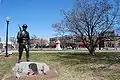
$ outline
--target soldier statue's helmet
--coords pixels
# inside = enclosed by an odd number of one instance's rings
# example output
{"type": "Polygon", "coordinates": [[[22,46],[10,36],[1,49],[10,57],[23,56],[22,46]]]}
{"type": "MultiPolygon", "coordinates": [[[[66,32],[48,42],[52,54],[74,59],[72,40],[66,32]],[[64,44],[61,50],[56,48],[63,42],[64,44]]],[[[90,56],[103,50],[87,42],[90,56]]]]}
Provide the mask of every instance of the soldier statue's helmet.
{"type": "Polygon", "coordinates": [[[25,24],[23,24],[22,28],[26,28],[29,27],[25,24]]]}

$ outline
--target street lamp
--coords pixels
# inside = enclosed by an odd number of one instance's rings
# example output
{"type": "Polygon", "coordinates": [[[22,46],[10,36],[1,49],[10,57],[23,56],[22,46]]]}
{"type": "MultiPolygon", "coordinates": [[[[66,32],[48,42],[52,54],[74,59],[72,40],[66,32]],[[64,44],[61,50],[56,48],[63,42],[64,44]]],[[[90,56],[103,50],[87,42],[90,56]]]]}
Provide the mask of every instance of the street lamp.
{"type": "Polygon", "coordinates": [[[5,45],[6,49],[6,53],[5,57],[8,57],[8,26],[10,21],[10,17],[6,17],[7,28],[6,31],[6,47],[5,45]]]}

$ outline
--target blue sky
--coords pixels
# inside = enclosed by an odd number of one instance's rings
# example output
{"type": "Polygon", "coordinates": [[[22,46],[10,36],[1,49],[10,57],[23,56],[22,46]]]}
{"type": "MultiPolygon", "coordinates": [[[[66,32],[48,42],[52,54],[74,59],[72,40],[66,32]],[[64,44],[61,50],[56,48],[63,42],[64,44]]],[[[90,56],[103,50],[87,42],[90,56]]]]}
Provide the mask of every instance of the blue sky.
{"type": "Polygon", "coordinates": [[[55,33],[52,28],[52,24],[53,24],[60,21],[60,20],[64,18],[63,17],[60,11],[60,8],[62,8],[66,11],[71,9],[73,6],[74,0],[3,0],[3,2],[4,3],[0,4],[0,37],[2,37],[2,40],[5,40],[4,35],[5,37],[6,28],[6,24],[5,19],[6,21],[6,16],[10,16],[9,34],[9,38],[10,36],[14,36],[16,37],[18,30],[19,32],[18,24],[22,25],[23,24],[27,24],[29,26],[28,29],[29,32],[31,36],[34,35],[41,37],[50,37],[54,36],[55,33]]]}

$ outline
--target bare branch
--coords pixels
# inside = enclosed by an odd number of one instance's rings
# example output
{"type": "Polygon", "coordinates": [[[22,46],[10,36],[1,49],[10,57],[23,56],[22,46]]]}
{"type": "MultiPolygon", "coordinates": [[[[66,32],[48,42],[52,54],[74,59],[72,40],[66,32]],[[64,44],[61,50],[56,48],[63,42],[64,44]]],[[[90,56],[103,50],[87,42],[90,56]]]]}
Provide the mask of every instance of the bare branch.
{"type": "Polygon", "coordinates": [[[58,32],[62,32],[62,30],[64,31],[79,35],[81,35],[81,38],[84,44],[88,43],[90,44],[85,47],[90,51],[91,54],[95,53],[94,52],[95,46],[97,43],[99,39],[99,35],[102,34],[103,34],[114,27],[113,25],[117,24],[116,23],[116,21],[120,20],[118,15],[120,14],[119,8],[120,8],[119,2],[120,2],[119,0],[112,0],[113,4],[111,3],[109,2],[111,1],[105,0],[76,0],[76,7],[70,11],[65,13],[63,10],[61,10],[65,18],[64,19],[65,23],[64,28],[60,25],[60,29],[57,29],[58,32]],[[64,29],[65,27],[65,30],[64,29]]]}

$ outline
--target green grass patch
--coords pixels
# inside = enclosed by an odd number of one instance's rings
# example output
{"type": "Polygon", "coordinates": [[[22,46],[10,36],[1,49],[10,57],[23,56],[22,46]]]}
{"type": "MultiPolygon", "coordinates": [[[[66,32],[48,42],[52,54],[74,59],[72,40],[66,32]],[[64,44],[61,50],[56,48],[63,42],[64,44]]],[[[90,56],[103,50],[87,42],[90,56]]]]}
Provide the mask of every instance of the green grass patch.
{"type": "MultiPolygon", "coordinates": [[[[107,53],[96,53],[95,57],[86,53],[31,53],[30,56],[31,61],[41,62],[45,62],[46,63],[55,69],[58,73],[57,80],[115,80],[120,79],[120,53],[114,53],[111,52],[107,53]]],[[[9,72],[11,72],[10,71],[17,61],[18,54],[16,53],[13,54],[13,55],[7,58],[3,57],[5,56],[0,56],[0,80],[1,80],[4,75],[5,74],[9,72]]],[[[23,54],[23,61],[27,60],[26,59],[25,54],[23,54]]]]}

